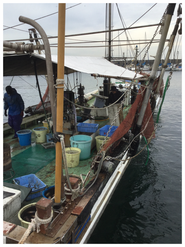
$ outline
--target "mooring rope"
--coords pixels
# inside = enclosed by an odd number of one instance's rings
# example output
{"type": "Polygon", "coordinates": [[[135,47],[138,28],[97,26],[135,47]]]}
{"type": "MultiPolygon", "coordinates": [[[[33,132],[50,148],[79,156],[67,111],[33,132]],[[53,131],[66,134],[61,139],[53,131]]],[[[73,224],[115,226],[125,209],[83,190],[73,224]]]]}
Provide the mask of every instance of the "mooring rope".
{"type": "Polygon", "coordinates": [[[20,240],[18,244],[24,244],[25,241],[28,237],[32,231],[35,231],[36,224],[35,219],[32,219],[30,224],[29,225],[27,229],[20,240]]]}
{"type": "Polygon", "coordinates": [[[18,244],[24,244],[24,243],[28,237],[31,233],[32,232],[37,230],[37,233],[41,232],[40,231],[40,225],[45,224],[46,224],[50,223],[53,217],[53,210],[51,210],[51,214],[49,218],[45,219],[42,219],[38,217],[37,212],[36,210],[35,214],[35,218],[33,219],[31,219],[31,223],[29,225],[27,229],[20,240],[18,244]]]}

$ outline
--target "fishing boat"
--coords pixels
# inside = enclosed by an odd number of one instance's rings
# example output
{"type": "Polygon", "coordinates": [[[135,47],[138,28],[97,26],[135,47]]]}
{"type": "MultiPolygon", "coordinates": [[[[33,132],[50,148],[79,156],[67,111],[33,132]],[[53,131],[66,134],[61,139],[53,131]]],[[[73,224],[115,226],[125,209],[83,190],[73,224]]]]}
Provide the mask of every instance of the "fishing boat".
{"type": "Polygon", "coordinates": [[[173,66],[172,70],[175,71],[182,71],[182,63],[178,63],[180,64],[173,64],[173,66]]]}
{"type": "MultiPolygon", "coordinates": [[[[173,13],[175,8],[175,4],[169,4],[164,16],[162,32],[155,60],[150,74],[137,73],[115,65],[103,58],[64,56],[65,20],[65,4],[59,4],[58,51],[58,57],[52,57],[45,32],[36,22],[28,18],[21,16],[19,21],[32,25],[40,34],[44,42],[45,56],[30,52],[28,45],[17,45],[4,42],[4,46],[17,49],[29,50],[29,53],[4,55],[4,75],[27,74],[32,75],[47,74],[48,88],[50,98],[51,112],[45,114],[47,128],[42,125],[43,115],[36,116],[37,123],[31,121],[34,116],[29,116],[31,124],[29,129],[22,128],[18,134],[19,140],[12,140],[10,134],[4,132],[4,161],[3,208],[4,212],[3,233],[5,243],[34,244],[81,243],[87,243],[89,239],[126,169],[133,158],[137,158],[140,141],[143,136],[147,147],[155,135],[155,127],[153,116],[155,108],[159,106],[158,119],[171,74],[168,77],[165,87],[163,83],[164,65],[159,78],[156,74],[173,13]],[[83,84],[78,85],[78,97],[74,98],[74,91],[64,87],[64,74],[72,73],[77,71],[90,74],[95,77],[100,77],[104,78],[101,88],[85,97],[83,84]],[[111,105],[108,101],[111,84],[111,77],[124,83],[113,84],[122,90],[122,95],[111,105]],[[57,80],[54,83],[53,77],[57,80]]],[[[169,57],[181,18],[178,18],[173,32],[170,39],[169,51],[166,57],[164,64],[168,62],[169,57]]]]}

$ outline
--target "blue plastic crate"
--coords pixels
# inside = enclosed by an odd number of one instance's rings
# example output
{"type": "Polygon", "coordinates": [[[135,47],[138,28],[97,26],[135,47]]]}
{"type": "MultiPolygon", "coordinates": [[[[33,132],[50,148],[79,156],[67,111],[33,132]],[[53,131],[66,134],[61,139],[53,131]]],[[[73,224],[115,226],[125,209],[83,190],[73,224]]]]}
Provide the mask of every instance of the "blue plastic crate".
{"type": "MultiPolygon", "coordinates": [[[[104,136],[106,136],[108,131],[110,130],[108,129],[112,126],[111,125],[105,125],[105,126],[99,129],[99,135],[104,136]]],[[[113,126],[112,127],[110,131],[108,135],[108,137],[111,137],[112,135],[118,127],[119,126],[113,126]]]]}
{"type": "Polygon", "coordinates": [[[85,123],[79,123],[78,122],[77,127],[78,132],[93,133],[94,133],[98,130],[99,124],[85,123]]]}
{"type": "Polygon", "coordinates": [[[34,198],[42,196],[42,191],[46,188],[46,184],[45,184],[34,174],[31,174],[23,176],[13,179],[13,182],[18,185],[24,186],[25,187],[30,188],[32,189],[31,193],[27,196],[26,201],[28,201],[34,199],[34,198]]]}

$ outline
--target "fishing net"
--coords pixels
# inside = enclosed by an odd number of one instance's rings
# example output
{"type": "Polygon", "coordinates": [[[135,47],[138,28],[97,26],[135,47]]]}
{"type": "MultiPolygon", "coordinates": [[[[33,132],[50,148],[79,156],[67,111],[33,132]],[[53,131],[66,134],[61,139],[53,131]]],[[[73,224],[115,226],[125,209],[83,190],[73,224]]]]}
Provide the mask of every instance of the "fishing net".
{"type": "Polygon", "coordinates": [[[116,142],[121,138],[129,131],[133,124],[136,113],[136,112],[140,106],[140,102],[142,102],[144,93],[143,92],[143,88],[141,87],[138,94],[127,115],[125,118],[116,130],[111,137],[111,139],[104,145],[103,150],[107,150],[112,144],[116,142]]]}
{"type": "MultiPolygon", "coordinates": [[[[141,87],[133,104],[124,120],[122,122],[116,130],[111,137],[111,139],[106,143],[102,149],[102,151],[108,150],[115,143],[119,144],[119,142],[118,142],[129,130],[134,128],[137,122],[137,120],[141,107],[144,97],[145,91],[144,87],[141,86],[141,87]]],[[[146,138],[150,138],[151,136],[155,137],[154,130],[154,124],[150,102],[148,102],[143,121],[141,129],[142,133],[146,138]]],[[[115,149],[115,144],[114,147],[115,149]]]]}
{"type": "Polygon", "coordinates": [[[149,101],[147,105],[147,106],[143,120],[141,129],[142,135],[144,135],[146,139],[153,138],[155,138],[154,125],[154,123],[152,111],[151,106],[149,101]]]}

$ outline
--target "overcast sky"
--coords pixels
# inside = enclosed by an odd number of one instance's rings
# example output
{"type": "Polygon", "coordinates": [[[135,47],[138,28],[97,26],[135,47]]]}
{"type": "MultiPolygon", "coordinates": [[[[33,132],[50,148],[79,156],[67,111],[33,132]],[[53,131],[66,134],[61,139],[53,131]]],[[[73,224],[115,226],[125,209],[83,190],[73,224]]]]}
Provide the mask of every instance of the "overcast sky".
{"type": "MultiPolygon", "coordinates": [[[[53,14],[58,11],[58,3],[3,3],[3,40],[28,39],[28,28],[32,27],[25,24],[15,27],[15,29],[7,28],[20,24],[19,19],[21,15],[35,20],[37,18],[52,14],[52,15],[38,20],[37,21],[45,31],[48,36],[58,36],[58,14],[53,14]]],[[[66,35],[79,33],[101,31],[105,29],[105,3],[83,3],[79,4],[77,3],[66,3],[66,18],[65,31],[66,35]]],[[[129,26],[141,16],[155,4],[149,1],[141,3],[125,3],[122,0],[122,4],[118,2],[118,6],[121,14],[122,19],[127,27],[129,26]]],[[[163,0],[163,3],[157,3],[144,17],[134,24],[134,26],[138,26],[150,24],[158,24],[166,8],[167,4],[163,0]]],[[[65,48],[65,55],[101,56],[105,56],[105,48],[65,48]]],[[[152,28],[138,29],[129,32],[129,38],[140,40],[152,38],[157,27],[152,28]]],[[[66,38],[65,42],[67,43],[77,41],[86,41],[88,40],[101,41],[105,40],[105,34],[96,34],[98,35],[71,37],[70,39],[66,38]]],[[[123,26],[119,16],[116,4],[114,4],[113,19],[113,29],[123,28],[123,26]]],[[[118,49],[113,47],[113,52],[114,56],[119,56],[122,54],[129,55],[128,50],[123,46],[118,49]]],[[[178,3],[177,5],[172,20],[173,26],[176,23],[178,3]]],[[[149,55],[155,55],[157,45],[153,45],[149,55]]],[[[52,48],[52,54],[57,54],[57,48],[52,48]]],[[[50,44],[56,43],[57,39],[50,39],[50,44]]],[[[118,39],[122,40],[126,39],[125,35],[121,35],[118,39]]],[[[181,58],[181,47],[178,47],[179,53],[178,57],[181,58]]],[[[143,47],[138,40],[138,46],[141,51],[143,47]]],[[[119,32],[114,32],[113,37],[118,36],[119,32]]],[[[95,43],[90,45],[101,45],[105,44],[102,42],[97,44],[95,43]]],[[[167,38],[169,38],[173,29],[171,28],[167,38]]],[[[156,38],[160,38],[159,34],[156,38]]]]}

